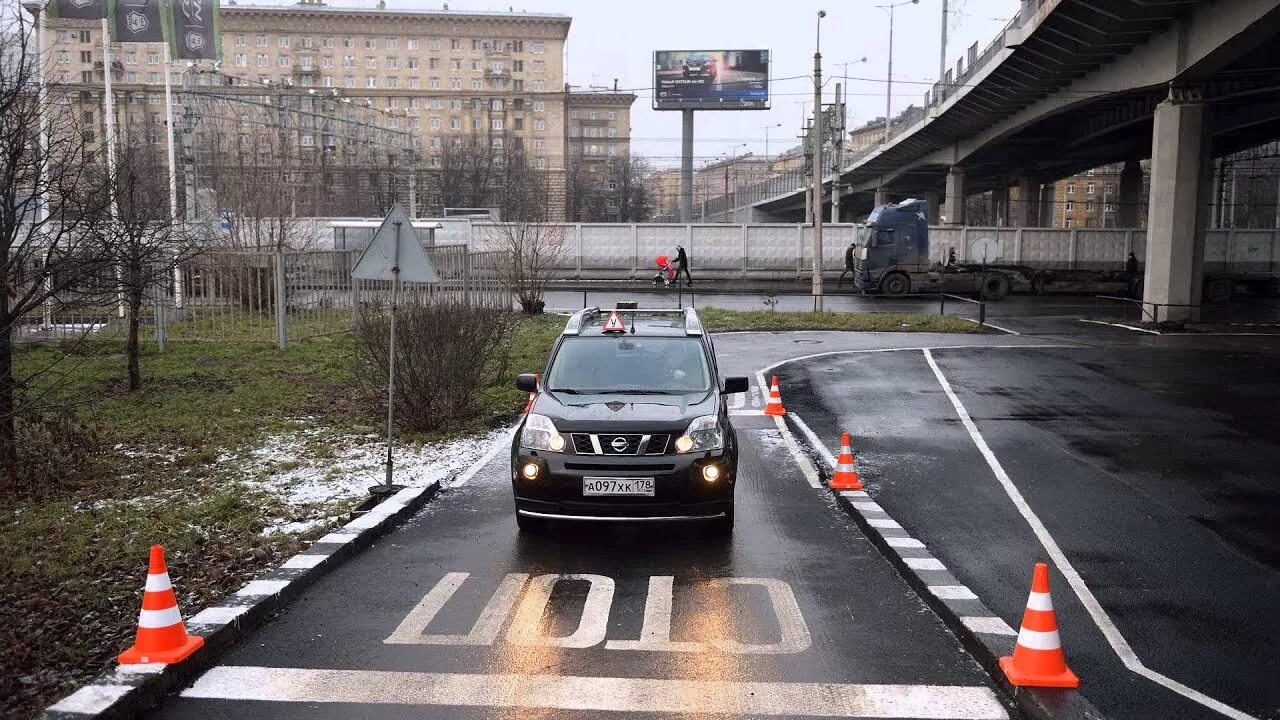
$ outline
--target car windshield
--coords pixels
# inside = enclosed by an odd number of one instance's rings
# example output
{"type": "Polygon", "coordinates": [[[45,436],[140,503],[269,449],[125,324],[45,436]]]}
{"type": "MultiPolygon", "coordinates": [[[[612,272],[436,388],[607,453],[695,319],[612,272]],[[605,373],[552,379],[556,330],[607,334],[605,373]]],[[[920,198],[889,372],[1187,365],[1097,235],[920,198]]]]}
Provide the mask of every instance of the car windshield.
{"type": "Polygon", "coordinates": [[[710,372],[701,342],[693,337],[641,337],[626,335],[622,336],[568,337],[564,339],[550,369],[546,384],[551,391],[584,394],[611,393],[677,394],[705,392],[710,388],[710,372]]]}

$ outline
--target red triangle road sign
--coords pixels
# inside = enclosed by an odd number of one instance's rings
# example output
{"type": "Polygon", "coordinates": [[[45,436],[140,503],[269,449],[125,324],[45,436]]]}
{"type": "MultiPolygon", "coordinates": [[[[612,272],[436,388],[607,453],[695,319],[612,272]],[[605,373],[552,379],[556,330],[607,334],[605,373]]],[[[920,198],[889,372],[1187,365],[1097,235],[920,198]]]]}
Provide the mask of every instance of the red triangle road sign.
{"type": "Polygon", "coordinates": [[[603,328],[602,332],[607,333],[626,332],[626,328],[622,320],[615,309],[610,315],[603,328]]]}

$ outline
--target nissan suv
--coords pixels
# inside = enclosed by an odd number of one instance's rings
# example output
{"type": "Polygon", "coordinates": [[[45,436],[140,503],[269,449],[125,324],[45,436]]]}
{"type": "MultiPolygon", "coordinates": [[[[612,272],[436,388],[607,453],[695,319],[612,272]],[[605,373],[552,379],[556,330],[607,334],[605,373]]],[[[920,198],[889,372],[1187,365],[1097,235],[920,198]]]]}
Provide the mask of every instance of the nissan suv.
{"type": "Polygon", "coordinates": [[[584,309],[573,314],[556,342],[544,374],[520,374],[516,387],[533,395],[511,445],[511,474],[518,527],[523,531],[538,529],[548,521],[704,521],[725,535],[733,529],[738,440],[729,419],[724,396],[749,390],[746,377],[720,378],[713,346],[694,309],[636,309],[622,302],[617,310],[584,309]]]}

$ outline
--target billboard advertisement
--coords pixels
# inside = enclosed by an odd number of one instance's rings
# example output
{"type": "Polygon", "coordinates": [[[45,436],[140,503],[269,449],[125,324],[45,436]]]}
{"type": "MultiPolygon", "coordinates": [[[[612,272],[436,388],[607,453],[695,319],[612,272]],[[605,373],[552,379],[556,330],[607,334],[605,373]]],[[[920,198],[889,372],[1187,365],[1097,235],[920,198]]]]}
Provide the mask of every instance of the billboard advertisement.
{"type": "Polygon", "coordinates": [[[733,110],[769,108],[769,50],[692,50],[688,51],[655,51],[654,56],[654,81],[653,108],[657,110],[733,110]]]}

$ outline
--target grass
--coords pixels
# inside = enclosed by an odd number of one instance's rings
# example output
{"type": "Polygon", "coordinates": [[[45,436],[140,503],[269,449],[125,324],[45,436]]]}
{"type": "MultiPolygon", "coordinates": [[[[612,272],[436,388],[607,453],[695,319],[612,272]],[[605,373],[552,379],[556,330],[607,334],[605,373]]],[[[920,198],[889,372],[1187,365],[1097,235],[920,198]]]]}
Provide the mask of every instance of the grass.
{"type": "Polygon", "coordinates": [[[704,307],[698,311],[706,328],[714,332],[739,331],[778,331],[801,330],[972,333],[982,331],[977,325],[957,317],[926,314],[891,313],[777,312],[769,310],[751,311],[735,311],[704,307]]]}

